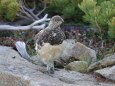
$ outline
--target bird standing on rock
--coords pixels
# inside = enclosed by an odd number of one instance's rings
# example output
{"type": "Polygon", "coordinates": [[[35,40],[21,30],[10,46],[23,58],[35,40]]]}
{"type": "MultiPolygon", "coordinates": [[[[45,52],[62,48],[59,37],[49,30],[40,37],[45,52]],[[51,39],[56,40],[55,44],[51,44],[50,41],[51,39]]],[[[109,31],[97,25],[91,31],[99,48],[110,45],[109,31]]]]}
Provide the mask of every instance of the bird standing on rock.
{"type": "Polygon", "coordinates": [[[63,31],[61,30],[60,26],[64,21],[61,17],[57,15],[57,16],[52,17],[50,21],[48,26],[44,29],[39,32],[35,37],[35,48],[39,59],[40,57],[41,59],[47,66],[47,70],[49,74],[54,73],[54,61],[59,58],[59,57],[63,52],[63,51],[65,48],[66,43],[64,42],[65,38],[65,35],[63,31]]]}

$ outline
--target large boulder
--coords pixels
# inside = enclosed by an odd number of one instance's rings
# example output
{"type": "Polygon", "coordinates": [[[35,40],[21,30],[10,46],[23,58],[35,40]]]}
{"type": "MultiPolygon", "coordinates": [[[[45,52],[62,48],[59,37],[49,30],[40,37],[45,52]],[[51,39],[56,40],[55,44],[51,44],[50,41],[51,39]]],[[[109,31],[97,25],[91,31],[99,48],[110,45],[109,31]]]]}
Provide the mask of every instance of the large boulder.
{"type": "Polygon", "coordinates": [[[104,77],[115,81],[115,66],[111,66],[113,67],[109,67],[95,71],[95,73],[102,75],[104,77]]]}
{"type": "Polygon", "coordinates": [[[89,64],[93,63],[97,60],[96,53],[94,50],[86,46],[79,42],[75,42],[75,40],[69,39],[64,41],[68,42],[67,43],[66,47],[61,56],[60,55],[60,60],[59,58],[57,62],[59,63],[60,61],[60,64],[63,64],[63,60],[65,62],[69,62],[67,61],[72,59],[73,61],[75,59],[76,61],[76,59],[81,61],[85,61],[89,64]]]}
{"type": "Polygon", "coordinates": [[[95,62],[97,59],[95,50],[92,49],[86,46],[79,42],[77,42],[75,47],[74,48],[75,53],[73,54],[75,54],[75,58],[80,60],[83,61],[87,61],[89,64],[95,62]]]}
{"type": "Polygon", "coordinates": [[[5,72],[7,71],[1,72],[0,70],[0,86],[29,86],[31,84],[28,78],[27,80],[26,78],[27,78],[29,77],[24,77],[20,75],[14,74],[10,72],[5,72]]]}
{"type": "Polygon", "coordinates": [[[0,86],[87,86],[97,86],[98,83],[98,86],[114,86],[114,83],[109,83],[97,82],[93,76],[92,75],[84,74],[78,72],[72,71],[67,71],[63,69],[59,69],[59,71],[56,71],[54,75],[53,73],[52,76],[50,76],[47,74],[42,73],[46,68],[38,64],[39,65],[35,65],[23,58],[14,50],[10,47],[0,46],[0,86]]]}
{"type": "Polygon", "coordinates": [[[99,61],[92,64],[88,67],[88,71],[92,71],[97,69],[101,69],[109,66],[115,65],[115,53],[112,55],[110,55],[106,57],[101,60],[99,60],[99,61]]]}
{"type": "Polygon", "coordinates": [[[19,52],[17,52],[10,47],[0,46],[0,86],[63,86],[65,84],[66,86],[66,83],[61,82],[61,81],[56,78],[52,78],[51,76],[44,74],[41,72],[39,71],[42,71],[46,69],[47,68],[42,67],[38,65],[35,65],[29,62],[25,59],[21,57],[18,53],[19,52]]]}
{"type": "Polygon", "coordinates": [[[66,46],[61,56],[60,55],[61,59],[64,59],[62,60],[66,61],[70,58],[73,57],[74,51],[73,49],[75,46],[76,45],[75,40],[69,39],[65,40],[66,42],[66,46]]]}
{"type": "MultiPolygon", "coordinates": [[[[58,72],[57,70],[54,76],[55,77],[59,79],[61,81],[66,83],[70,83],[67,85],[62,85],[65,86],[114,86],[114,83],[108,82],[110,83],[101,82],[97,82],[99,81],[95,80],[94,76],[93,76],[90,74],[85,74],[75,71],[69,71],[63,70],[59,70],[58,72]]],[[[56,86],[58,86],[57,84],[56,86]]]]}
{"type": "MultiPolygon", "coordinates": [[[[56,77],[59,78],[62,81],[67,83],[71,83],[72,84],[76,83],[77,85],[74,85],[74,86],[81,85],[81,86],[86,86],[85,84],[92,83],[92,84],[95,84],[95,78],[92,75],[84,74],[76,71],[66,71],[66,70],[60,70],[60,71],[56,71],[56,73],[55,74],[54,77],[56,77]],[[86,83],[85,83],[86,82],[86,83]],[[93,83],[92,82],[93,82],[93,83]]],[[[90,84],[88,86],[90,86],[90,84]]]]}
{"type": "Polygon", "coordinates": [[[88,64],[87,62],[83,61],[75,61],[70,63],[66,66],[65,67],[66,69],[80,72],[87,72],[88,64]]]}

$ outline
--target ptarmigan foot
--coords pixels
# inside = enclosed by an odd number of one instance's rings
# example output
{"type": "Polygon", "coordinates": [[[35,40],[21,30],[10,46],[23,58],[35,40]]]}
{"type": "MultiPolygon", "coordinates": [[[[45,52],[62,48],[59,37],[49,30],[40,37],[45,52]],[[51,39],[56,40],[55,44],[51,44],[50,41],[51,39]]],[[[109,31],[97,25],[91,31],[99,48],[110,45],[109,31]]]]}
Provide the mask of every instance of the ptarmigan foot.
{"type": "Polygon", "coordinates": [[[53,62],[49,62],[47,65],[47,70],[48,74],[54,74],[54,63],[53,62]]]}
{"type": "Polygon", "coordinates": [[[59,71],[59,69],[58,68],[54,68],[55,71],[59,71]]]}

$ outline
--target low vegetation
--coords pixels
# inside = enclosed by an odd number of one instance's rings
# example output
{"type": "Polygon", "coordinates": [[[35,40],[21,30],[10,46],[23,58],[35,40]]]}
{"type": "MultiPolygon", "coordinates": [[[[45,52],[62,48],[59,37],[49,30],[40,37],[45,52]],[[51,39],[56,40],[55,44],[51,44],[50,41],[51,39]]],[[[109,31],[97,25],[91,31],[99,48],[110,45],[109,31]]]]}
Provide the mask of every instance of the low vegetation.
{"type": "MultiPolygon", "coordinates": [[[[64,30],[65,33],[67,38],[72,39],[74,39],[73,38],[89,47],[94,49],[98,52],[97,55],[100,58],[98,59],[102,59],[106,54],[115,52],[115,47],[114,49],[115,43],[114,44],[115,40],[115,0],[44,0],[41,5],[41,0],[26,0],[25,0],[27,3],[29,7],[27,7],[28,9],[33,7],[35,6],[36,8],[33,13],[35,14],[38,13],[37,10],[42,11],[38,18],[39,18],[45,14],[48,13],[50,18],[51,17],[54,15],[60,15],[64,18],[65,22],[64,25],[68,27],[70,29],[68,30],[64,30]],[[87,30],[87,27],[84,26],[88,26],[93,29],[91,30],[87,30]],[[77,25],[77,26],[73,29],[72,30],[70,26],[75,27],[72,25],[77,25]],[[81,30],[81,28],[85,28],[84,30],[81,30]],[[78,25],[79,24],[81,27],[80,29],[78,25]],[[35,5],[34,1],[37,3],[35,5]]],[[[2,31],[4,30],[0,31],[0,45],[14,46],[13,45],[13,43],[18,40],[22,40],[25,41],[28,46],[27,48],[28,48],[30,54],[33,55],[35,54],[34,49],[33,39],[32,39],[34,36],[38,31],[34,30],[22,31],[2,31]]],[[[19,2],[16,0],[0,0],[0,21],[7,21],[12,22],[18,20],[16,19],[20,20],[19,16],[17,17],[16,15],[19,11],[19,2]]],[[[18,25],[20,25],[19,22],[18,25]]]]}
{"type": "Polygon", "coordinates": [[[16,15],[16,14],[19,10],[19,5],[17,0],[0,0],[0,20],[9,20],[13,21],[15,19],[16,15]]]}

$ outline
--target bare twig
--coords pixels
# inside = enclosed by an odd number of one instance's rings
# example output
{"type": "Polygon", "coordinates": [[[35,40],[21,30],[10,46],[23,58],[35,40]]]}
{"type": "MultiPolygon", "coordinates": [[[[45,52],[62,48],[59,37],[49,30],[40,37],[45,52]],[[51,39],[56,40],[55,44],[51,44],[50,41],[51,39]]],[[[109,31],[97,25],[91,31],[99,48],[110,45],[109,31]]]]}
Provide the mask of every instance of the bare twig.
{"type": "Polygon", "coordinates": [[[34,21],[35,21],[31,14],[30,14],[24,9],[23,2],[24,4],[23,0],[19,0],[20,12],[25,15],[30,19],[34,21]]]}
{"type": "Polygon", "coordinates": [[[20,17],[25,19],[29,20],[31,19],[26,16],[22,15],[18,13],[16,15],[20,17]]]}
{"type": "Polygon", "coordinates": [[[95,19],[95,21],[96,25],[99,30],[101,42],[101,48],[104,48],[104,40],[103,39],[101,27],[99,25],[95,19]]]}
{"type": "Polygon", "coordinates": [[[37,13],[37,17],[38,16],[42,13],[43,13],[43,12],[46,8],[46,3],[44,2],[42,2],[44,6],[42,10],[37,13]]]}
{"type": "Polygon", "coordinates": [[[41,19],[39,17],[43,12],[46,8],[46,3],[43,1],[42,0],[43,5],[43,9],[42,10],[37,12],[38,13],[35,13],[36,7],[37,9],[36,5],[35,0],[34,1],[33,7],[31,8],[29,8],[29,7],[25,1],[26,0],[19,0],[19,6],[21,14],[18,14],[16,15],[22,18],[28,19],[34,21],[39,20],[37,19],[41,19]],[[25,18],[25,16],[26,16],[26,17],[25,18]]]}
{"type": "MultiPolygon", "coordinates": [[[[20,9],[21,13],[25,14],[26,16],[27,17],[32,20],[34,21],[33,17],[27,12],[24,10],[21,0],[19,0],[20,9]]],[[[20,15],[20,17],[21,17],[21,16],[20,15]]]]}
{"type": "Polygon", "coordinates": [[[36,4],[34,0],[34,5],[32,9],[30,10],[33,11],[36,9],[36,4]]]}

